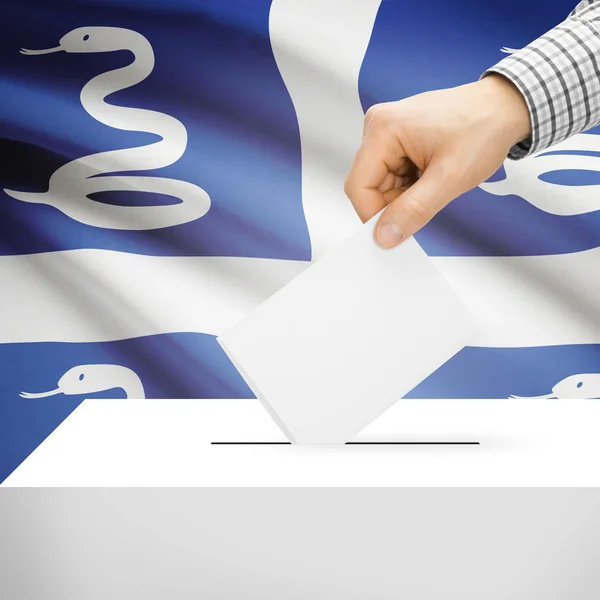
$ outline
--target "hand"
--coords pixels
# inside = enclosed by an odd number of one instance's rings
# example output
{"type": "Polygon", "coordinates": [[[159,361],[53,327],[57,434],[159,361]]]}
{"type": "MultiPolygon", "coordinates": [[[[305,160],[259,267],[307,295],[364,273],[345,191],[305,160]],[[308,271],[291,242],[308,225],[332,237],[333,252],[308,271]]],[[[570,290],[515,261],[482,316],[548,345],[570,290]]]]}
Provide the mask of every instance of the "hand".
{"type": "Polygon", "coordinates": [[[530,135],[530,120],[528,108],[520,92],[509,80],[493,73],[478,82],[454,88],[425,93],[396,102],[375,105],[367,111],[364,122],[363,139],[345,184],[345,190],[360,218],[365,222],[387,206],[376,225],[375,236],[381,246],[392,248],[416,232],[453,199],[488,179],[502,164],[512,146],[530,135]]]}

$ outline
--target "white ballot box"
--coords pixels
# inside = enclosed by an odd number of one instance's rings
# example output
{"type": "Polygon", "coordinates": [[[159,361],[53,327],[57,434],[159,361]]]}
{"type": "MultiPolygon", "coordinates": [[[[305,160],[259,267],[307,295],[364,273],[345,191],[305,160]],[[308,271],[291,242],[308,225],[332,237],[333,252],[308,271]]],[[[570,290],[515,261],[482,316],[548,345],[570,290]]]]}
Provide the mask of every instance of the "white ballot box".
{"type": "Polygon", "coordinates": [[[600,452],[600,400],[400,400],[346,445],[310,446],[290,444],[257,400],[85,400],[3,483],[3,487],[86,486],[315,487],[434,487],[525,486],[529,487],[600,486],[600,470],[596,467],[600,452]]]}
{"type": "Polygon", "coordinates": [[[292,442],[304,444],[340,444],[348,440],[465,346],[473,329],[468,312],[451,287],[413,238],[390,250],[381,249],[373,239],[376,216],[352,237],[341,244],[266,301],[217,340],[280,428],[292,442]]]}

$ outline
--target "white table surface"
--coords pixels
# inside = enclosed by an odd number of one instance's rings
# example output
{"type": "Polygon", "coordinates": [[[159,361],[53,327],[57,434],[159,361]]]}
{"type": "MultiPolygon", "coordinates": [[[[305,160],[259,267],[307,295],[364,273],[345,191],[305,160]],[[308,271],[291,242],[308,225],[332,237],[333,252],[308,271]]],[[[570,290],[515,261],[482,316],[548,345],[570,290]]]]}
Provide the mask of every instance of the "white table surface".
{"type": "Polygon", "coordinates": [[[86,400],[3,484],[9,486],[600,486],[600,401],[566,400],[401,400],[360,434],[356,442],[480,442],[480,445],[357,445],[333,446],[251,445],[214,445],[210,442],[246,442],[285,441],[283,436],[257,400],[86,400]]]}

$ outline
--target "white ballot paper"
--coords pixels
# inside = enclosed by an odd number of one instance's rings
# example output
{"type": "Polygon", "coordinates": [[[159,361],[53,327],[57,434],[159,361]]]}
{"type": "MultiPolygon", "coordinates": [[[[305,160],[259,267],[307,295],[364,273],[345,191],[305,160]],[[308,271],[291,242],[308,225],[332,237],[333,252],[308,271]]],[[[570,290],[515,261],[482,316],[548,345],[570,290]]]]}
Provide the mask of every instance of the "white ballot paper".
{"type": "Polygon", "coordinates": [[[473,329],[468,311],[444,277],[413,238],[390,250],[380,248],[373,239],[376,216],[350,238],[331,251],[217,339],[250,387],[291,442],[301,444],[343,444],[465,346],[473,329]]]}

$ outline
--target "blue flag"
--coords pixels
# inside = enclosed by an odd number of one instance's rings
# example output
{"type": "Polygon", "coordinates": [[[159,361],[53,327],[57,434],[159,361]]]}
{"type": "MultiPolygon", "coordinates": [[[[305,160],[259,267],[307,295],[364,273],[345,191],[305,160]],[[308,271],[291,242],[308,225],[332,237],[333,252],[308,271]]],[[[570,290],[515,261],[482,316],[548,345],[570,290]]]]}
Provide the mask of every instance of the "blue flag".
{"type": "MultiPolygon", "coordinates": [[[[566,18],[571,6],[559,0],[506,0],[499,5],[472,0],[422,2],[365,0],[349,9],[345,0],[303,4],[280,0],[75,0],[67,5],[26,0],[4,7],[0,48],[0,440],[0,481],[6,478],[85,398],[251,398],[252,394],[214,338],[359,225],[341,191],[349,162],[360,141],[363,113],[374,104],[473,81],[503,57],[502,47],[520,48],[566,18]]],[[[474,342],[410,393],[411,398],[600,397],[600,288],[597,275],[600,253],[600,135],[593,129],[525,161],[508,162],[490,180],[452,202],[416,238],[471,308],[480,326],[474,342]]]]}

